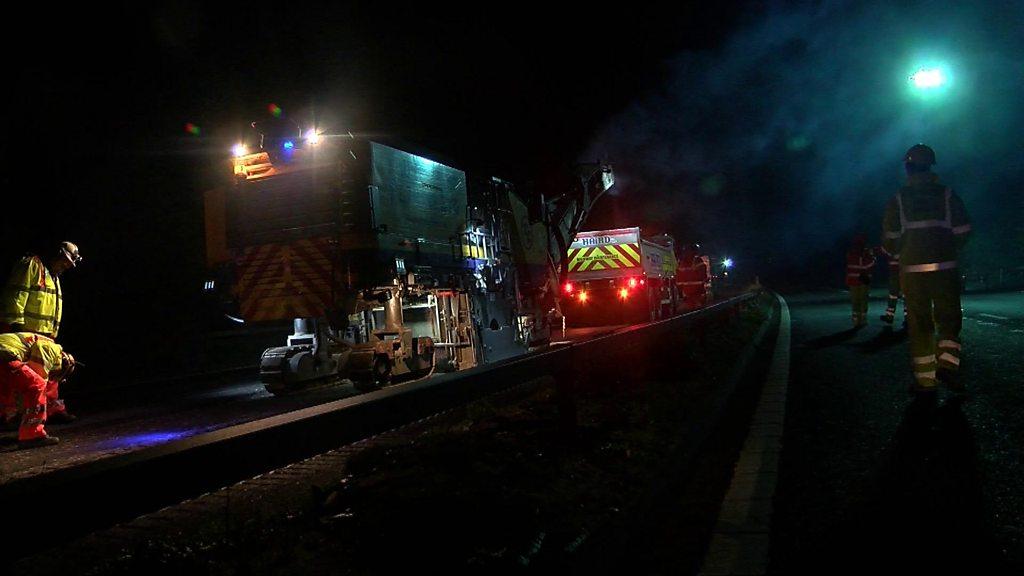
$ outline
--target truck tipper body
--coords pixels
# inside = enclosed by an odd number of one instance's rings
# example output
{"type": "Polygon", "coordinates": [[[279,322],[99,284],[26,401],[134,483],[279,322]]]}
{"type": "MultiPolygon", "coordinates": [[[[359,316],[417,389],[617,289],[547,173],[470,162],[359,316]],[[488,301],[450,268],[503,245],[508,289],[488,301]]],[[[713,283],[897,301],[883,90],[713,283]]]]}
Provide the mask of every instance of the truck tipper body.
{"type": "Polygon", "coordinates": [[[652,320],[674,315],[678,302],[678,292],[674,280],[678,266],[672,238],[666,235],[643,239],[639,227],[579,232],[570,246],[567,256],[568,267],[563,289],[565,302],[563,309],[568,320],[573,323],[574,317],[586,321],[620,321],[624,323],[648,319],[652,320]]]}

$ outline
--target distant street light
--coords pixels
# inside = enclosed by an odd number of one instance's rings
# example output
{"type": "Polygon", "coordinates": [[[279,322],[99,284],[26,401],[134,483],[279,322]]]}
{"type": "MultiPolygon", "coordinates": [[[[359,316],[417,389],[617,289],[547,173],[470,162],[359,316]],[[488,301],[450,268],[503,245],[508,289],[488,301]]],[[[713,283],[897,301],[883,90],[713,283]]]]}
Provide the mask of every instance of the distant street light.
{"type": "Polygon", "coordinates": [[[730,258],[725,258],[722,262],[723,267],[726,269],[730,269],[733,265],[733,260],[730,258]]]}

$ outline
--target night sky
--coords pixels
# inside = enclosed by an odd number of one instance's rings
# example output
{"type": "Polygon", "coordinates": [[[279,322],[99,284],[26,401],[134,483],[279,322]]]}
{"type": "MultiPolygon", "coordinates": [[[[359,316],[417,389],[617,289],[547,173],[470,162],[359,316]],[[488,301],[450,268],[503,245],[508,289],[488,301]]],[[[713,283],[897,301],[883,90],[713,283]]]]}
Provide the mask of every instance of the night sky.
{"type": "Polygon", "coordinates": [[[271,102],[299,123],[408,142],[468,171],[499,175],[552,193],[559,173],[577,160],[606,159],[616,167],[620,185],[594,215],[593,226],[639,226],[705,245],[770,278],[800,277],[812,285],[826,285],[843,272],[829,260],[856,229],[875,236],[884,201],[901,182],[900,156],[912,144],[923,139],[937,148],[939,174],[962,194],[981,229],[970,256],[975,267],[991,266],[995,253],[1017,267],[1024,262],[1020,89],[1024,79],[1024,8],[1017,2],[960,3],[908,2],[895,9],[883,2],[743,3],[712,8],[677,2],[672,8],[580,8],[572,15],[546,4],[464,9],[382,3],[314,8],[248,3],[212,8],[198,1],[163,5],[38,9],[17,19],[24,32],[4,39],[8,60],[4,183],[11,206],[4,225],[3,262],[66,238],[79,243],[86,261],[65,278],[66,318],[63,339],[97,357],[116,353],[118,339],[151,342],[179,338],[203,327],[198,301],[203,278],[202,191],[216,184],[212,175],[248,122],[265,116],[271,102]],[[954,81],[942,97],[924,101],[906,88],[918,60],[951,66],[954,81]],[[200,127],[199,136],[185,132],[187,122],[200,127]]]}

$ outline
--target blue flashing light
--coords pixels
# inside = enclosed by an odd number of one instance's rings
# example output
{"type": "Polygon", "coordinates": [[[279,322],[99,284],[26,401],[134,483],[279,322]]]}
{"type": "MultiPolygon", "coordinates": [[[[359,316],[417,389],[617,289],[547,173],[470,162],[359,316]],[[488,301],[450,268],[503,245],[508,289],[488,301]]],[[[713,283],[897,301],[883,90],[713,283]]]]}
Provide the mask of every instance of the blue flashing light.
{"type": "Polygon", "coordinates": [[[730,258],[725,258],[722,263],[723,267],[727,269],[731,268],[733,265],[733,260],[730,258]]]}
{"type": "Polygon", "coordinates": [[[294,142],[290,140],[284,142],[283,147],[286,150],[292,150],[294,147],[294,142]]]}

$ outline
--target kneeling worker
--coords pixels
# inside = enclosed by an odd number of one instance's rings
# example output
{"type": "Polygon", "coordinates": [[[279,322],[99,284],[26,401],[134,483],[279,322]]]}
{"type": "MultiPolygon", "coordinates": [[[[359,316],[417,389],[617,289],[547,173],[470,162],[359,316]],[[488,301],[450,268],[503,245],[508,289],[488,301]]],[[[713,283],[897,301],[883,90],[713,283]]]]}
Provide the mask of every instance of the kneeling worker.
{"type": "Polygon", "coordinates": [[[4,417],[15,414],[19,408],[24,409],[18,432],[18,446],[24,448],[50,445],[58,443],[58,438],[48,435],[44,427],[47,415],[47,392],[48,381],[59,382],[65,380],[74,369],[74,358],[62,350],[61,346],[44,336],[26,332],[0,334],[0,401],[4,417]],[[15,405],[15,396],[20,396],[22,406],[15,405]]]}

